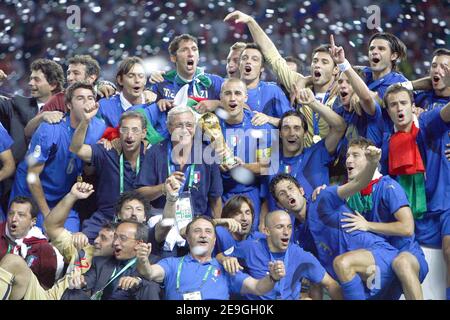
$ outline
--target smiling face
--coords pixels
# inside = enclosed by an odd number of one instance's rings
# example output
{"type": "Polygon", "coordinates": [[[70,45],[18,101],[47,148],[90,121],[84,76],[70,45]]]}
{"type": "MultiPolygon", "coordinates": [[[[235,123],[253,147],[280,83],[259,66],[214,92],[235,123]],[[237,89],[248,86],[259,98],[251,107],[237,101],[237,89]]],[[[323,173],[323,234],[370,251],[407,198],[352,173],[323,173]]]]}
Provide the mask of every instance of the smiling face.
{"type": "Polygon", "coordinates": [[[379,73],[389,73],[392,69],[392,62],[398,58],[398,53],[392,53],[388,40],[377,38],[372,40],[369,46],[369,63],[372,71],[379,73]]]}
{"type": "Polygon", "coordinates": [[[286,212],[282,211],[277,211],[268,214],[271,215],[268,217],[266,226],[264,231],[267,236],[267,241],[271,252],[284,252],[287,250],[292,233],[292,224],[290,216],[286,212]]]}
{"type": "Polygon", "coordinates": [[[298,188],[292,181],[284,180],[284,179],[277,183],[274,190],[275,194],[275,198],[278,204],[283,208],[291,212],[299,212],[303,209],[306,204],[306,201],[304,197],[304,192],[302,188],[298,188]]]}
{"type": "Polygon", "coordinates": [[[71,101],[67,105],[70,111],[70,118],[74,117],[78,122],[82,119],[85,107],[89,104],[91,106],[95,104],[95,96],[93,91],[89,89],[85,88],[78,88],[74,90],[73,95],[71,101]]]}
{"type": "Polygon", "coordinates": [[[280,135],[282,145],[283,155],[289,157],[295,156],[301,149],[303,145],[304,137],[305,132],[302,125],[302,121],[299,117],[295,116],[288,116],[283,119],[282,124],[281,122],[280,135]]]}
{"type": "Polygon", "coordinates": [[[244,236],[250,234],[253,221],[253,218],[251,210],[251,209],[245,200],[241,205],[240,209],[232,215],[232,218],[238,222],[241,226],[241,230],[240,234],[244,236]]]}
{"type": "MultiPolygon", "coordinates": [[[[86,66],[82,64],[69,64],[67,72],[67,81],[68,85],[70,85],[76,82],[88,80],[86,76],[86,66]]],[[[90,81],[91,84],[94,81],[90,81]]]]}
{"type": "Polygon", "coordinates": [[[128,220],[135,221],[141,223],[145,223],[146,219],[145,212],[145,208],[144,204],[140,201],[136,199],[132,199],[124,203],[122,206],[118,216],[120,220],[128,220]]]}
{"type": "Polygon", "coordinates": [[[364,149],[359,146],[352,146],[348,148],[346,158],[346,164],[348,179],[350,181],[354,179],[360,172],[366,168],[367,162],[364,149]]]}
{"type": "Polygon", "coordinates": [[[180,76],[187,80],[191,80],[195,73],[199,60],[199,50],[197,45],[194,41],[190,40],[180,40],[178,49],[175,54],[170,57],[171,61],[176,64],[177,72],[180,76]]]}
{"type": "Polygon", "coordinates": [[[102,228],[98,234],[94,241],[94,256],[112,256],[114,251],[113,246],[114,231],[110,229],[104,228],[102,228]]]}
{"type": "Polygon", "coordinates": [[[136,226],[133,224],[124,222],[120,224],[117,228],[114,234],[113,246],[114,250],[114,256],[119,260],[127,260],[136,257],[136,247],[141,241],[136,240],[136,226]]]}
{"type": "Polygon", "coordinates": [[[123,151],[129,153],[134,152],[140,148],[142,142],[146,135],[146,129],[142,127],[142,123],[140,119],[133,117],[123,119],[121,125],[119,129],[120,135],[120,139],[122,146],[123,151]]]}
{"type": "Polygon", "coordinates": [[[434,56],[432,62],[430,70],[430,77],[432,81],[432,86],[435,91],[444,91],[446,88],[445,84],[442,80],[442,79],[444,75],[444,71],[443,66],[445,65],[449,67],[450,65],[450,55],[436,55],[438,56],[434,56]]]}
{"type": "Polygon", "coordinates": [[[338,84],[339,94],[342,105],[347,106],[349,106],[352,95],[354,91],[349,81],[347,76],[343,73],[341,73],[339,78],[338,80],[338,84]]]}
{"type": "Polygon", "coordinates": [[[226,81],[222,87],[220,96],[221,100],[221,104],[228,113],[230,119],[235,119],[242,115],[244,106],[246,102],[248,97],[247,93],[247,89],[245,85],[242,81],[226,81]]]}
{"type": "Polygon", "coordinates": [[[30,230],[36,223],[36,218],[33,218],[31,214],[31,203],[20,203],[12,202],[7,215],[7,224],[8,230],[13,240],[20,239],[26,236],[30,230]]]}
{"type": "Polygon", "coordinates": [[[335,65],[329,53],[325,52],[319,52],[314,53],[312,60],[311,66],[312,80],[315,87],[322,87],[329,86],[334,79],[338,72],[338,68],[335,65]]]}
{"type": "Polygon", "coordinates": [[[246,83],[247,87],[254,87],[258,84],[260,79],[261,73],[264,70],[263,65],[263,58],[261,53],[258,49],[248,48],[244,49],[241,55],[239,65],[240,78],[246,83]]]}
{"type": "Polygon", "coordinates": [[[214,227],[210,221],[201,218],[192,222],[187,233],[187,240],[192,254],[196,256],[206,257],[210,257],[215,244],[216,238],[215,231],[214,227]]]}
{"type": "Polygon", "coordinates": [[[390,117],[396,127],[400,131],[408,131],[410,127],[413,120],[412,106],[412,102],[408,92],[402,90],[397,92],[392,93],[388,93],[385,98],[387,102],[387,110],[390,117]]]}
{"type": "Polygon", "coordinates": [[[146,81],[145,71],[143,66],[139,63],[135,63],[131,68],[126,74],[120,75],[117,78],[117,83],[122,87],[122,91],[128,100],[133,100],[138,99],[142,96],[144,89],[146,81]]]}
{"type": "Polygon", "coordinates": [[[171,141],[178,144],[187,146],[191,144],[193,140],[195,133],[195,122],[194,115],[190,111],[186,112],[179,113],[169,117],[168,129],[171,136],[171,141]]]}
{"type": "Polygon", "coordinates": [[[39,70],[32,70],[30,77],[29,85],[31,92],[31,96],[35,98],[41,102],[45,102],[51,97],[52,93],[56,86],[49,84],[42,70],[38,69],[39,70]]]}

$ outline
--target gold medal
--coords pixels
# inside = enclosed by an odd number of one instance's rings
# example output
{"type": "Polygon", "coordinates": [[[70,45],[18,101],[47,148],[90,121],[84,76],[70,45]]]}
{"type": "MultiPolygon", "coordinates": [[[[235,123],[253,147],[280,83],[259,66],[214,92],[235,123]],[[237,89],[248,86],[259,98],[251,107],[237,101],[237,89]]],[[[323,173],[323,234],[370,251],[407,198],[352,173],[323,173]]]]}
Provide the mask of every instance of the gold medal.
{"type": "Polygon", "coordinates": [[[318,135],[314,135],[312,139],[315,144],[321,141],[322,138],[318,135]]]}
{"type": "Polygon", "coordinates": [[[81,175],[78,175],[77,178],[77,183],[82,183],[83,181],[83,179],[81,175]]]}

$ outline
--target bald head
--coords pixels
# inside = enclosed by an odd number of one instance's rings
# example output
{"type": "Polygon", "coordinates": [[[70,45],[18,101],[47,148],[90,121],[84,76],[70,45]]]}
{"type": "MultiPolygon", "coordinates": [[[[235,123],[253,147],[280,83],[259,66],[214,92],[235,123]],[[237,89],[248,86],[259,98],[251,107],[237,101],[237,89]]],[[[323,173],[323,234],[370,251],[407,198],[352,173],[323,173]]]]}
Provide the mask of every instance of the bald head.
{"type": "Polygon", "coordinates": [[[274,210],[276,211],[269,212],[265,217],[265,226],[269,228],[277,223],[280,219],[280,217],[286,216],[290,218],[289,214],[286,212],[282,210],[274,210]]]}

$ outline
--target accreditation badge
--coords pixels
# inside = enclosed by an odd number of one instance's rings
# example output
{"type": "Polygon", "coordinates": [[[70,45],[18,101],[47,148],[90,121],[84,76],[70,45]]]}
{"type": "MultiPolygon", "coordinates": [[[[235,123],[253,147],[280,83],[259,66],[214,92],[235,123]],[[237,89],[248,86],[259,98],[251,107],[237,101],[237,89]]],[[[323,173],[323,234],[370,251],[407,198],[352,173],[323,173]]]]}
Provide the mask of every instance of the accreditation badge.
{"type": "Polygon", "coordinates": [[[183,300],[202,300],[201,292],[200,291],[196,291],[194,292],[184,293],[183,296],[183,300]]]}
{"type": "Polygon", "coordinates": [[[176,203],[175,218],[178,230],[180,230],[185,227],[192,221],[193,217],[193,213],[191,200],[191,196],[189,191],[184,191],[186,192],[181,193],[176,203]]]}
{"type": "Polygon", "coordinates": [[[315,144],[321,141],[322,137],[321,139],[320,135],[314,135],[312,139],[314,143],[315,144]]]}

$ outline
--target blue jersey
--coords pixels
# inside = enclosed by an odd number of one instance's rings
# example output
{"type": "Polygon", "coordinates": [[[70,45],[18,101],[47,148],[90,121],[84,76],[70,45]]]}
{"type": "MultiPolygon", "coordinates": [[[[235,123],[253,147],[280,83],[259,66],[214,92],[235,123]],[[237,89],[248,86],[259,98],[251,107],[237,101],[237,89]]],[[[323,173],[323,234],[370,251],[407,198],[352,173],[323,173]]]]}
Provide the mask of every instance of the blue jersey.
{"type": "Polygon", "coordinates": [[[165,300],[183,300],[183,294],[200,291],[202,300],[228,300],[231,293],[240,293],[244,280],[249,276],[245,273],[239,272],[234,276],[229,275],[224,269],[222,265],[214,258],[207,262],[201,263],[188,254],[182,258],[171,257],[160,260],[157,264],[163,268],[165,273],[164,281],[165,293],[165,300]],[[179,287],[177,287],[177,275],[179,271],[179,287]]]}
{"type": "Polygon", "coordinates": [[[277,260],[284,261],[286,276],[279,281],[271,291],[262,296],[244,295],[248,300],[273,300],[277,299],[286,300],[298,300],[300,296],[301,286],[301,281],[304,277],[314,283],[321,283],[325,275],[325,270],[313,255],[305,251],[299,246],[295,244],[289,244],[287,251],[280,253],[275,253],[271,252],[268,246],[266,238],[257,238],[259,239],[245,240],[240,242],[225,253],[226,256],[232,256],[238,258],[250,276],[256,279],[260,279],[266,276],[269,272],[269,262],[277,260]]]}
{"type": "Polygon", "coordinates": [[[309,206],[307,214],[307,223],[315,243],[319,261],[333,278],[338,279],[333,268],[333,262],[336,257],[346,252],[361,249],[365,249],[371,251],[379,249],[388,250],[397,254],[397,250],[393,247],[383,238],[370,232],[356,231],[348,233],[343,229],[341,219],[345,218],[344,213],[352,213],[352,211],[346,204],[337,194],[337,186],[331,186],[322,190],[316,200],[309,206]]]}
{"type": "Polygon", "coordinates": [[[132,106],[126,110],[124,109],[120,100],[120,94],[117,94],[109,98],[104,98],[99,100],[99,109],[96,117],[103,119],[107,127],[116,127],[119,125],[119,121],[122,114],[126,111],[131,111],[144,108],[148,105],[144,104],[140,104],[132,106]]]}
{"type": "Polygon", "coordinates": [[[260,81],[257,87],[252,89],[248,89],[248,98],[247,103],[251,110],[261,112],[269,116],[279,118],[286,112],[292,110],[290,103],[286,96],[280,87],[274,83],[270,82],[260,81]]]}
{"type": "Polygon", "coordinates": [[[347,125],[346,134],[345,133],[346,146],[350,140],[360,137],[364,137],[374,142],[377,147],[381,147],[383,137],[383,133],[382,129],[384,124],[380,105],[375,100],[375,108],[376,110],[374,115],[369,115],[363,111],[361,117],[354,111],[350,112],[346,110],[344,106],[341,104],[334,108],[334,111],[344,119],[347,125]]]}
{"type": "Polygon", "coordinates": [[[426,91],[422,91],[414,92],[414,102],[416,106],[421,108],[425,110],[426,111],[432,110],[432,109],[445,106],[446,104],[450,102],[450,97],[445,97],[437,96],[434,91],[435,90],[430,90],[426,91]]]}
{"type": "MultiPolygon", "coordinates": [[[[0,122],[0,154],[11,148],[11,147],[14,142],[6,130],[0,122]]],[[[3,216],[3,212],[1,206],[0,207],[0,222],[2,222],[4,217],[3,216]]],[[[4,183],[0,182],[0,197],[3,193],[3,184],[4,183]]]]}
{"type": "MultiPolygon", "coordinates": [[[[240,241],[234,239],[230,231],[226,228],[222,226],[217,226],[216,229],[216,240],[214,252],[214,255],[218,255],[216,254],[223,252],[239,243],[240,241]]],[[[265,237],[265,235],[257,231],[253,232],[252,232],[248,235],[247,239],[257,239],[263,237],[265,237]]]]}
{"type": "MultiPolygon", "coordinates": [[[[111,220],[113,219],[115,212],[115,207],[120,196],[120,158],[115,149],[106,150],[103,145],[95,144],[91,145],[92,151],[92,156],[91,163],[95,168],[97,179],[96,193],[97,203],[97,210],[101,212],[106,217],[111,220]]],[[[123,170],[123,192],[133,190],[137,175],[136,171],[132,169],[131,165],[124,157],[123,162],[124,167],[123,170]]],[[[144,148],[142,144],[139,160],[141,167],[144,157],[144,148]]]]}
{"type": "MultiPolygon", "coordinates": [[[[40,179],[45,196],[50,206],[53,206],[70,191],[73,184],[76,180],[77,175],[82,174],[83,162],[77,156],[69,151],[69,148],[75,129],[70,126],[70,118],[66,117],[60,122],[56,124],[51,124],[44,122],[40,125],[32,137],[26,158],[19,165],[17,169],[15,180],[10,199],[18,195],[31,197],[31,193],[29,189],[26,181],[28,166],[26,159],[30,157],[39,164],[45,163],[43,171],[40,175],[40,179]]],[[[106,127],[103,121],[97,118],[93,118],[90,122],[84,143],[89,144],[94,144],[100,139],[106,127]]]]}
{"type": "MultiPolygon", "coordinates": [[[[219,168],[217,164],[205,164],[202,160],[200,164],[197,162],[202,159],[203,153],[199,154],[195,152],[203,150],[199,150],[193,146],[191,150],[191,156],[190,163],[196,163],[191,165],[187,165],[183,168],[186,178],[185,189],[181,191],[189,191],[189,177],[190,167],[193,166],[193,175],[192,188],[190,188],[190,192],[194,215],[212,215],[207,201],[209,197],[214,198],[220,197],[223,192],[222,180],[219,168]]],[[[169,139],[154,145],[146,152],[144,160],[136,182],[136,187],[153,186],[164,183],[168,176],[168,147],[169,139]]],[[[164,208],[165,202],[165,196],[161,196],[150,203],[156,208],[164,208]]],[[[181,171],[178,165],[174,166],[174,171],[181,171]]]]}
{"type": "MultiPolygon", "coordinates": [[[[380,78],[376,80],[373,79],[373,75],[371,67],[364,67],[363,71],[365,75],[365,81],[368,87],[372,91],[376,91],[380,99],[383,99],[385,93],[388,87],[393,84],[408,81],[408,80],[403,74],[393,71],[380,78]]],[[[384,131],[390,132],[393,128],[393,124],[387,112],[387,108],[383,108],[382,112],[384,124],[384,131]]]]}
{"type": "MultiPolygon", "coordinates": [[[[260,126],[254,126],[251,122],[253,114],[251,111],[244,109],[244,115],[242,123],[238,124],[228,124],[222,119],[220,119],[220,124],[224,138],[228,146],[235,156],[239,157],[246,163],[252,163],[257,162],[258,154],[270,158],[272,146],[272,134],[276,133],[275,127],[269,124],[267,124],[260,126]],[[262,133],[261,137],[257,138],[256,132],[260,132],[262,133]]],[[[257,188],[259,193],[260,184],[258,178],[253,185],[244,185],[239,183],[232,178],[228,172],[222,173],[224,192],[225,194],[230,192],[235,193],[249,192],[257,188]]]]}
{"type": "MultiPolygon", "coordinates": [[[[439,213],[450,209],[450,201],[447,200],[450,198],[450,163],[445,156],[446,144],[450,143],[450,138],[447,131],[450,129],[450,124],[444,122],[440,115],[441,108],[434,109],[423,113],[419,116],[419,126],[420,130],[416,139],[425,167],[426,174],[425,185],[427,200],[427,210],[430,215],[432,212],[439,213]]],[[[381,162],[382,168],[382,174],[388,174],[388,166],[389,144],[392,133],[384,133],[381,162]]]]}
{"type": "Polygon", "coordinates": [[[158,133],[165,139],[169,139],[170,135],[167,126],[167,112],[161,112],[158,107],[159,106],[155,103],[151,103],[153,104],[146,105],[144,109],[144,113],[147,119],[158,133]]]}
{"type": "MultiPolygon", "coordinates": [[[[216,75],[205,73],[198,74],[210,80],[208,81],[203,81],[196,75],[189,83],[188,95],[205,98],[212,100],[220,100],[220,91],[224,79],[216,75]]],[[[157,101],[164,99],[173,100],[178,91],[187,83],[180,78],[172,71],[164,75],[164,82],[153,84],[150,90],[157,94],[157,101]]]]}
{"type": "MultiPolygon", "coordinates": [[[[305,192],[306,198],[310,198],[315,188],[324,184],[329,184],[329,170],[328,165],[333,161],[333,157],[328,152],[325,146],[325,139],[322,140],[308,148],[304,148],[303,152],[299,155],[292,157],[284,157],[281,150],[279,155],[280,165],[277,174],[282,173],[286,173],[292,175],[299,183],[305,192]]],[[[270,175],[263,178],[261,197],[268,199],[269,211],[280,209],[276,204],[274,199],[268,190],[270,181],[276,176],[274,175],[270,175]]]]}

